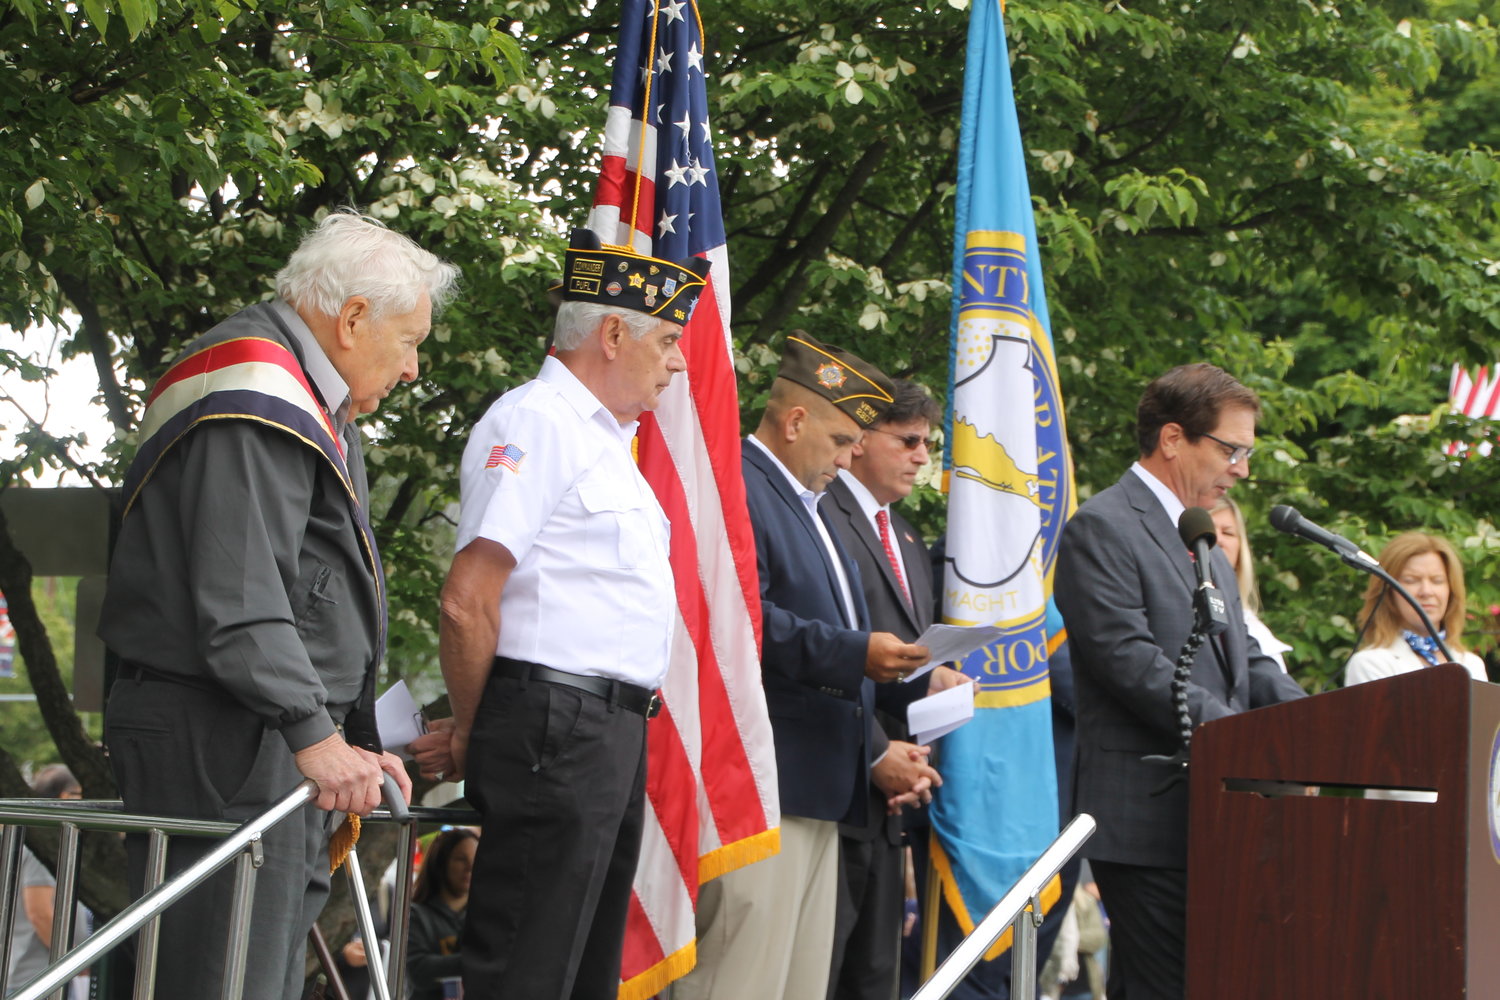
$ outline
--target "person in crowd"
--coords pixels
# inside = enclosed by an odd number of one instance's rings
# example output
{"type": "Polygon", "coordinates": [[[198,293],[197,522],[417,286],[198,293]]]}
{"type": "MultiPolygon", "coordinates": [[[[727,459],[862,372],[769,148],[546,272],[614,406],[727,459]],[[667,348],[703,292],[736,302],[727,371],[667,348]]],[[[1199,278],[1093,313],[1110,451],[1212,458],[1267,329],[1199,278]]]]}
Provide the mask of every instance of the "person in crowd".
{"type": "Polygon", "coordinates": [[[926,662],[928,650],[887,631],[871,631],[858,568],[829,526],[819,500],[840,471],[849,467],[853,449],[891,406],[893,385],[883,373],[854,355],[798,332],[788,337],[764,415],[742,449],[748,508],[756,547],[763,624],[762,675],[773,734],[782,818],[779,854],[704,884],[698,899],[698,964],[671,988],[673,1000],[761,1000],[822,998],[826,994],[833,948],[839,877],[839,822],[865,825],[872,781],[885,793],[887,808],[929,796],[937,775],[925,762],[925,750],[889,741],[874,720],[874,684],[904,678],[926,662]]]}
{"type": "MultiPolygon", "coordinates": [[[[929,461],[928,439],[943,413],[920,384],[896,379],[891,406],[852,448],[850,466],[829,484],[820,509],[856,565],[872,629],[891,632],[906,642],[915,642],[933,621],[933,587],[929,555],[918,531],[892,508],[913,491],[918,474],[929,461]]],[[[897,985],[905,907],[905,855],[902,816],[886,810],[886,792],[870,781],[865,823],[840,825],[840,874],[829,1000],[889,1000],[897,985]]],[[[969,680],[948,666],[937,666],[924,682],[876,684],[877,719],[897,752],[909,751],[906,709],[916,699],[969,680]]]]}
{"type": "MultiPolygon", "coordinates": [[[[1379,562],[1419,603],[1455,658],[1478,681],[1488,680],[1483,661],[1464,646],[1463,637],[1466,593],[1463,568],[1454,546],[1444,537],[1413,530],[1396,536],[1380,551],[1379,562]]],[[[1445,659],[1415,609],[1379,579],[1371,577],[1357,621],[1362,635],[1358,648],[1346,665],[1345,685],[1381,679],[1444,663],[1445,659]]]]}
{"type": "Polygon", "coordinates": [[[643,827],[647,723],[657,711],[677,612],[665,514],[631,455],[638,415],[657,406],[662,392],[686,365],[678,342],[704,287],[709,264],[699,257],[676,263],[601,244],[589,230],[575,230],[568,250],[553,347],[536,379],[503,395],[475,426],[462,458],[460,514],[455,556],[442,592],[441,663],[454,714],[452,723],[412,745],[438,778],[466,777],[465,793],[484,818],[462,946],[464,989],[469,1000],[496,997],[548,1000],[614,998],[618,990],[624,932],[643,827]],[[448,767],[434,760],[433,747],[446,747],[448,767]]]}
{"type": "Polygon", "coordinates": [[[82,791],[80,783],[67,766],[60,763],[56,763],[40,767],[35,774],[32,783],[33,793],[39,797],[49,799],[78,800],[82,798],[82,791]]]}
{"type": "MultiPolygon", "coordinates": [[[[265,862],[257,874],[243,997],[277,999],[302,993],[306,939],[329,891],[328,840],[342,813],[365,814],[380,803],[383,774],[390,774],[409,798],[410,784],[400,758],[383,752],[374,717],[374,690],[386,633],[384,578],[369,520],[367,482],[356,416],[373,413],[395,386],[418,377],[418,348],[456,284],[458,270],[378,222],[351,211],[331,212],[310,231],[276,277],[276,301],[249,306],[193,341],[157,383],[140,426],[137,454],[125,478],[123,515],[97,632],[121,662],[105,713],[105,739],[126,812],[242,822],[262,813],[307,777],[317,783],[316,803],[264,833],[265,862]]],[[[219,994],[234,875],[226,868],[162,917],[162,953],[193,959],[158,962],[156,996],[166,1000],[219,994]]],[[[168,861],[169,878],[211,849],[211,840],[174,838],[168,861]]],[[[127,836],[130,885],[140,892],[146,864],[146,834],[127,836]]]]}
{"type": "Polygon", "coordinates": [[[407,954],[408,979],[412,992],[412,1000],[443,1000],[443,979],[461,976],[460,942],[479,834],[471,828],[457,827],[440,832],[429,846],[412,893],[407,954]]]}
{"type": "Polygon", "coordinates": [[[1243,514],[1238,504],[1226,494],[1209,509],[1216,529],[1218,547],[1222,550],[1234,573],[1249,634],[1258,642],[1262,651],[1286,671],[1284,654],[1294,647],[1276,637],[1259,617],[1262,605],[1257,583],[1252,549],[1243,514]]]}
{"type": "MultiPolygon", "coordinates": [[[[1201,363],[1176,367],[1150,383],[1138,404],[1136,426],[1140,459],[1112,486],[1086,501],[1063,529],[1054,594],[1066,626],[1076,685],[1077,741],[1075,808],[1098,819],[1098,831],[1084,848],[1111,919],[1111,996],[1126,995],[1132,1000],[1181,1000],[1184,994],[1187,815],[1187,783],[1181,769],[1147,756],[1171,756],[1180,746],[1172,688],[1175,661],[1194,627],[1195,568],[1176,526],[1186,506],[1210,507],[1248,473],[1260,405],[1254,393],[1219,368],[1201,363]]],[[[1188,707],[1193,725],[1302,696],[1303,692],[1249,636],[1237,590],[1224,588],[1228,629],[1199,649],[1188,682],[1188,707]]],[[[1230,578],[1228,562],[1220,551],[1211,555],[1215,579],[1230,578]]]]}
{"type": "MultiPolygon", "coordinates": [[[[43,971],[49,963],[55,910],[56,883],[54,876],[26,845],[22,845],[15,901],[19,904],[15,912],[7,953],[9,961],[7,995],[14,992],[43,971]]],[[[38,769],[32,780],[32,793],[41,798],[75,800],[82,798],[81,786],[69,768],[62,764],[51,764],[38,769]]],[[[75,946],[89,931],[93,918],[89,910],[80,903],[76,907],[72,942],[75,946]]],[[[70,997],[87,997],[89,976],[85,974],[75,978],[67,990],[70,997]]]]}

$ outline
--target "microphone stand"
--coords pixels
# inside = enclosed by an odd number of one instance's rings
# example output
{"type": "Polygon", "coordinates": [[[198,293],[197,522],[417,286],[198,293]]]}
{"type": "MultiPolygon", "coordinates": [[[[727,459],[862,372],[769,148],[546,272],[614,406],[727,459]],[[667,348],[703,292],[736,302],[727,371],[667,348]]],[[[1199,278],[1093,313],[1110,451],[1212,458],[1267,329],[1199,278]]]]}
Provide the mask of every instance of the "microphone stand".
{"type": "Polygon", "coordinates": [[[1174,709],[1176,713],[1179,733],[1179,748],[1172,756],[1158,755],[1146,755],[1141,759],[1146,762],[1167,764],[1172,770],[1168,777],[1150,793],[1153,797],[1161,795],[1186,778],[1189,763],[1192,728],[1187,689],[1191,673],[1197,654],[1208,637],[1215,632],[1216,621],[1209,605],[1211,587],[1201,586],[1195,592],[1194,606],[1195,612],[1193,629],[1181,650],[1175,664],[1171,686],[1174,709]]]}
{"type": "Polygon", "coordinates": [[[1189,761],[1192,724],[1188,706],[1187,685],[1196,656],[1209,633],[1199,620],[1182,648],[1175,665],[1172,682],[1173,705],[1176,712],[1179,730],[1179,748],[1172,756],[1158,755],[1146,755],[1141,759],[1146,762],[1167,764],[1173,771],[1161,784],[1150,793],[1153,797],[1161,795],[1186,778],[1189,761]]]}

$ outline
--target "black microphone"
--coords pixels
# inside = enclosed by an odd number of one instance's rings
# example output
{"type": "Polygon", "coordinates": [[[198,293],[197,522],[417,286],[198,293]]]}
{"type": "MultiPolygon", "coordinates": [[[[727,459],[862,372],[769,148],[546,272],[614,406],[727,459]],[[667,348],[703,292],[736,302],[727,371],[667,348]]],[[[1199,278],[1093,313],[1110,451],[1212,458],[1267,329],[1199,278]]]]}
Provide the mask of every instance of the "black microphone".
{"type": "Polygon", "coordinates": [[[1228,628],[1227,604],[1222,594],[1213,583],[1210,565],[1211,551],[1218,540],[1212,516],[1202,507],[1190,507],[1185,509],[1178,522],[1179,535],[1189,550],[1193,552],[1199,584],[1194,596],[1196,627],[1211,635],[1218,635],[1228,628]]]}
{"type": "Polygon", "coordinates": [[[1338,554],[1344,563],[1382,579],[1390,589],[1395,590],[1414,610],[1446,659],[1452,661],[1453,657],[1436,627],[1414,597],[1371,556],[1352,542],[1309,521],[1294,508],[1287,505],[1277,505],[1271,509],[1270,520],[1275,529],[1307,539],[1328,548],[1338,554]]]}
{"type": "Polygon", "coordinates": [[[1378,565],[1377,561],[1351,541],[1318,525],[1304,517],[1295,508],[1288,505],[1276,505],[1270,512],[1270,522],[1277,530],[1310,540],[1331,550],[1346,558],[1360,561],[1368,565],[1378,565]]]}

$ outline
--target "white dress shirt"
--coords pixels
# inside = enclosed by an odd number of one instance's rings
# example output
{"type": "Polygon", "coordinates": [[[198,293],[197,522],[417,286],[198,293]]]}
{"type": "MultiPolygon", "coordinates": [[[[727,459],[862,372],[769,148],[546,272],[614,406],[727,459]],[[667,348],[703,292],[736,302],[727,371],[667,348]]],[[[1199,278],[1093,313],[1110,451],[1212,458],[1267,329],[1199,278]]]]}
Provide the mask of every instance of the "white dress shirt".
{"type": "Polygon", "coordinates": [[[558,358],[547,357],[537,378],[503,395],[475,426],[461,463],[461,511],[456,547],[460,550],[478,537],[502,544],[518,562],[502,593],[497,655],[656,689],[664,679],[677,611],[666,516],[630,454],[637,423],[622,425],[558,358]]]}
{"type": "Polygon", "coordinates": [[[1137,475],[1162,505],[1172,524],[1176,526],[1187,507],[1174,492],[1137,461],[1131,467],[1131,471],[1137,475]]]}

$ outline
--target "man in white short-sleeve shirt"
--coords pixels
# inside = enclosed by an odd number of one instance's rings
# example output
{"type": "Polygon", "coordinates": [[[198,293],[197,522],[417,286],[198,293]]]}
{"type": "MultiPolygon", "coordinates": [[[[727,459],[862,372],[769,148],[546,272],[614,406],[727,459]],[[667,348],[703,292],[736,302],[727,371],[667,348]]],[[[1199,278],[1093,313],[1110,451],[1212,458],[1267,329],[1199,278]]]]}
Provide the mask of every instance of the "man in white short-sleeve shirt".
{"type": "Polygon", "coordinates": [[[676,614],[666,517],[631,456],[637,418],[686,366],[678,342],[706,279],[707,260],[671,262],[600,244],[591,232],[576,230],[567,257],[554,345],[537,378],[500,398],[477,424],[466,447],[461,470],[462,503],[455,558],[442,593],[441,659],[454,714],[448,778],[466,777],[466,794],[484,817],[461,949],[467,997],[613,998],[617,992],[626,914],[642,835],[646,722],[656,712],[676,614]]]}

